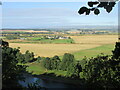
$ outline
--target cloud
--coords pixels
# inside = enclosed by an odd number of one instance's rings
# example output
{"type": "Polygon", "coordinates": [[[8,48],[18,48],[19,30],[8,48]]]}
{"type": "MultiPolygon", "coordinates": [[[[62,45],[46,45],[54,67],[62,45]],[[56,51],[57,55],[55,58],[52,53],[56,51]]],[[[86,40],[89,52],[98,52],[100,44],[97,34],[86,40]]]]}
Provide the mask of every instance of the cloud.
{"type": "MultiPolygon", "coordinates": [[[[100,24],[112,24],[117,23],[116,18],[117,18],[116,14],[117,14],[116,10],[109,14],[105,13],[105,11],[101,12],[102,13],[98,16],[94,16],[96,15],[92,14],[88,16],[83,15],[79,15],[77,12],[76,7],[71,7],[74,6],[79,6],[79,4],[76,5],[76,3],[70,3],[66,5],[66,3],[59,3],[58,2],[56,6],[56,4],[56,3],[48,4],[46,5],[45,2],[43,6],[40,6],[44,3],[39,3],[38,7],[37,8],[33,6],[36,6],[36,3],[32,4],[33,3],[26,3],[31,7],[21,7],[17,8],[18,2],[14,7],[10,8],[11,4],[8,5],[8,2],[7,5],[8,6],[10,6],[6,8],[5,6],[3,9],[3,27],[28,27],[26,28],[35,27],[41,27],[64,26],[77,26],[90,24],[95,25],[100,24]],[[43,7],[44,5],[48,6],[49,7],[43,7]],[[51,7],[51,5],[55,5],[54,7],[51,7]],[[58,5],[59,5],[59,7],[57,6],[58,5]],[[61,7],[64,6],[66,7],[61,7]]],[[[27,5],[26,4],[25,2],[23,6],[27,5]]],[[[23,4],[22,2],[20,5],[20,7],[22,3],[23,4]]]]}
{"type": "Polygon", "coordinates": [[[52,16],[50,17],[59,16],[57,17],[62,16],[75,16],[74,13],[75,11],[69,9],[61,8],[23,8],[25,9],[17,8],[11,8],[13,9],[9,8],[11,9],[3,9],[3,17],[48,17],[52,16]]]}

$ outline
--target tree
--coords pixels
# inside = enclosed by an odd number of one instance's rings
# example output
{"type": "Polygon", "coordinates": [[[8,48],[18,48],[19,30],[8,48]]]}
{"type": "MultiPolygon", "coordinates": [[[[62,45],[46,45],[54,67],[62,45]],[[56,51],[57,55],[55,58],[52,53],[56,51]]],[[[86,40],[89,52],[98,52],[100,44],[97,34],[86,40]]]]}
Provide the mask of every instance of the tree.
{"type": "Polygon", "coordinates": [[[89,0],[88,5],[90,8],[88,8],[84,6],[80,8],[78,12],[80,15],[86,13],[84,14],[89,15],[91,11],[94,11],[95,16],[96,15],[100,14],[100,12],[99,8],[103,8],[109,13],[110,13],[118,0],[100,0],[96,1],[90,1],[89,0]],[[97,7],[94,7],[95,6],[97,7]]]}
{"type": "Polygon", "coordinates": [[[24,55],[20,52],[19,51],[16,55],[16,59],[18,62],[19,63],[26,63],[25,60],[25,59],[24,55]]]}
{"type": "Polygon", "coordinates": [[[9,45],[9,43],[5,41],[4,41],[1,39],[0,38],[0,43],[2,47],[8,47],[9,45]]]}
{"type": "Polygon", "coordinates": [[[19,82],[18,84],[18,80],[24,80],[24,76],[23,78],[22,74],[24,71],[25,73],[26,67],[25,65],[20,65],[18,64],[18,60],[16,59],[17,57],[17,53],[20,53],[19,49],[15,49],[14,47],[14,49],[9,47],[3,46],[2,49],[2,83],[3,89],[8,88],[16,88],[20,87],[19,82]]]}
{"type": "Polygon", "coordinates": [[[20,35],[19,34],[9,35],[9,34],[5,36],[7,40],[8,38],[8,40],[19,39],[20,37],[20,35]]]}
{"type": "Polygon", "coordinates": [[[40,64],[41,57],[39,56],[38,55],[37,60],[40,64]]]}
{"type": "Polygon", "coordinates": [[[112,56],[104,55],[102,56],[98,56],[94,58],[92,58],[87,62],[89,63],[85,65],[85,69],[83,69],[83,71],[84,77],[87,82],[87,84],[89,87],[104,88],[119,88],[120,84],[120,59],[113,59],[112,56]]]}
{"type": "Polygon", "coordinates": [[[118,59],[120,56],[120,42],[116,42],[115,49],[111,52],[113,52],[113,58],[114,58],[118,59]]]}
{"type": "Polygon", "coordinates": [[[82,68],[80,64],[79,63],[75,64],[76,63],[71,63],[69,67],[67,69],[67,74],[69,77],[76,78],[80,78],[79,74],[80,74],[81,71],[82,73],[82,68]]]}
{"type": "Polygon", "coordinates": [[[27,50],[24,55],[25,60],[26,64],[28,62],[33,62],[35,60],[34,55],[34,53],[32,51],[31,53],[27,50]]]}
{"type": "Polygon", "coordinates": [[[59,69],[60,59],[57,55],[51,58],[51,69],[55,70],[53,69],[59,69]]]}
{"type": "Polygon", "coordinates": [[[60,69],[66,71],[68,67],[69,67],[71,63],[73,63],[75,59],[74,60],[74,55],[67,53],[65,53],[63,57],[62,61],[60,65],[60,69]]]}
{"type": "Polygon", "coordinates": [[[42,60],[42,64],[46,69],[51,70],[51,61],[49,57],[44,58],[42,60]]]}

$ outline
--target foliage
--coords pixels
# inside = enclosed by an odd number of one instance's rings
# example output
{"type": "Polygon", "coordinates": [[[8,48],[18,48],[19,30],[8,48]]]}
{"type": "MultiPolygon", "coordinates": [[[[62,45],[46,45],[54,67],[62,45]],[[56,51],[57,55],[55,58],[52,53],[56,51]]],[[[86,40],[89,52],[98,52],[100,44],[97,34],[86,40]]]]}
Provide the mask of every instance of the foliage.
{"type": "Polygon", "coordinates": [[[112,56],[105,55],[101,56],[103,55],[99,56],[95,58],[91,58],[85,66],[85,69],[83,69],[83,73],[85,80],[86,80],[89,87],[94,87],[92,86],[99,88],[97,87],[102,88],[100,87],[105,88],[118,88],[120,85],[120,59],[113,59],[112,56]]]}
{"type": "Polygon", "coordinates": [[[42,63],[45,68],[49,70],[51,70],[58,69],[59,63],[60,65],[60,60],[58,56],[53,56],[55,57],[49,58],[48,57],[43,59],[42,63]]]}
{"type": "Polygon", "coordinates": [[[62,61],[60,65],[60,69],[64,71],[66,71],[70,65],[70,64],[74,62],[74,60],[75,60],[73,55],[68,53],[65,53],[63,57],[62,61]]]}
{"type": "Polygon", "coordinates": [[[16,54],[16,59],[18,62],[19,63],[25,63],[25,59],[23,54],[19,52],[16,54]]]}
{"type": "Polygon", "coordinates": [[[0,38],[0,43],[2,47],[8,47],[9,45],[9,43],[5,41],[4,41],[1,39],[0,38]]]}
{"type": "Polygon", "coordinates": [[[116,42],[115,49],[111,52],[113,52],[113,57],[117,59],[120,57],[120,42],[116,42]]]}
{"type": "Polygon", "coordinates": [[[57,55],[52,58],[51,59],[51,69],[58,69],[58,67],[60,63],[60,59],[57,55]]]}
{"type": "Polygon", "coordinates": [[[17,59],[19,63],[24,63],[33,62],[40,59],[40,58],[39,56],[36,60],[34,57],[34,53],[33,52],[29,52],[28,49],[25,53],[25,54],[20,53],[20,52],[15,55],[17,56],[16,59],[17,59]]]}
{"type": "Polygon", "coordinates": [[[39,55],[37,58],[37,62],[41,63],[40,62],[41,58],[39,55]]]}
{"type": "Polygon", "coordinates": [[[16,35],[8,35],[4,36],[7,37],[5,38],[9,40],[18,39],[20,38],[19,34],[14,34],[16,35]]]}
{"type": "Polygon", "coordinates": [[[27,50],[24,55],[25,61],[26,62],[33,62],[35,60],[34,55],[34,53],[32,51],[31,53],[27,50]]]}
{"type": "Polygon", "coordinates": [[[61,71],[59,70],[66,71],[67,71],[67,75],[65,76],[74,78],[76,77],[79,78],[80,77],[79,74],[82,70],[82,68],[79,62],[77,63],[75,63],[74,59],[75,60],[73,55],[68,53],[65,53],[63,58],[61,62],[60,58],[57,56],[55,56],[51,58],[44,58],[42,62],[42,65],[48,70],[57,70],[61,71]]]}
{"type": "Polygon", "coordinates": [[[84,14],[89,15],[91,11],[94,11],[95,16],[96,15],[100,14],[100,12],[99,8],[104,8],[109,14],[111,12],[116,3],[116,1],[119,1],[117,0],[105,0],[107,1],[103,0],[100,0],[96,1],[90,1],[89,0],[88,5],[90,8],[85,7],[81,7],[79,11],[78,12],[80,15],[86,13],[84,14]],[[95,6],[97,7],[94,7],[95,6]]]}
{"type": "Polygon", "coordinates": [[[45,58],[43,58],[42,64],[46,69],[51,70],[51,61],[49,57],[45,58]]]}
{"type": "Polygon", "coordinates": [[[24,77],[22,76],[22,72],[25,72],[26,68],[26,66],[24,65],[19,65],[18,62],[17,58],[17,54],[21,52],[20,51],[19,49],[15,49],[14,47],[14,49],[9,47],[4,47],[3,45],[2,50],[2,62],[3,60],[2,65],[2,72],[3,70],[2,75],[2,81],[3,83],[2,84],[3,88],[14,88],[19,86],[20,87],[18,83],[18,80],[24,80],[24,77]]]}
{"type": "Polygon", "coordinates": [[[80,74],[79,76],[80,72],[82,72],[82,68],[79,62],[77,64],[73,63],[71,63],[69,67],[67,69],[67,76],[74,78],[80,78],[80,74]]]}

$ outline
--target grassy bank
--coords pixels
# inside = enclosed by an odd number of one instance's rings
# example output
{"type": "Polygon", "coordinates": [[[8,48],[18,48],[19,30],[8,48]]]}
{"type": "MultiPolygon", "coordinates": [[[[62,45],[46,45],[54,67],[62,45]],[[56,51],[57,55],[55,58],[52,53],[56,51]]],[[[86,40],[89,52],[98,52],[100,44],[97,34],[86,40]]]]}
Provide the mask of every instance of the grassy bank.
{"type": "Polygon", "coordinates": [[[38,75],[46,73],[49,74],[49,73],[53,73],[57,76],[66,76],[67,71],[66,73],[66,71],[54,70],[48,70],[44,68],[41,64],[42,63],[35,62],[34,63],[28,64],[26,64],[30,67],[27,67],[27,71],[30,73],[38,75]]]}

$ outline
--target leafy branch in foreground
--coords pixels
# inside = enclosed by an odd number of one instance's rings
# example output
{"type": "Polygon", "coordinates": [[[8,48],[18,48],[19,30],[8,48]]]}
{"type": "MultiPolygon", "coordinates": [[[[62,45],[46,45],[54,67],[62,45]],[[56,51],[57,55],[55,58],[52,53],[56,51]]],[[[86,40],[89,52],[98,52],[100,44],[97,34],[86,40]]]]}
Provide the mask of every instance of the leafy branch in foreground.
{"type": "Polygon", "coordinates": [[[89,1],[88,4],[89,8],[85,7],[86,6],[81,7],[78,12],[80,15],[85,13],[85,15],[89,15],[91,11],[93,11],[95,15],[101,14],[100,13],[100,8],[104,8],[106,11],[106,12],[110,13],[115,5],[117,4],[115,3],[119,0],[100,0],[96,1],[89,1]]]}

